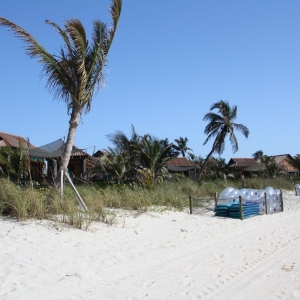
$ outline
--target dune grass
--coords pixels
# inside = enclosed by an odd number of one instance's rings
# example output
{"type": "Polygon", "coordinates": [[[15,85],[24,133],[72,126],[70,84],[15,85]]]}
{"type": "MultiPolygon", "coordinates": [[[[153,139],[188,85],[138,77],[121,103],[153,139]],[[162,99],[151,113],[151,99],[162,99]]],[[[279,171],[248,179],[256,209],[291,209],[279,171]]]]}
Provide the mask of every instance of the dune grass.
{"type": "Polygon", "coordinates": [[[18,221],[32,218],[37,219],[49,219],[61,222],[83,229],[88,229],[93,222],[103,222],[109,224],[113,224],[116,219],[116,211],[121,210],[135,211],[141,213],[159,208],[160,211],[166,209],[182,211],[189,206],[189,195],[195,198],[202,199],[213,199],[215,194],[230,186],[234,188],[240,189],[244,187],[251,189],[264,189],[269,186],[275,189],[281,189],[292,190],[297,182],[287,177],[283,177],[272,179],[246,179],[244,183],[240,180],[219,180],[211,181],[193,182],[181,176],[177,176],[175,181],[167,181],[157,185],[154,189],[145,189],[132,185],[116,185],[112,184],[87,186],[77,186],[78,190],[85,203],[88,208],[88,212],[82,212],[78,207],[74,192],[67,186],[65,187],[62,201],[59,193],[55,188],[40,189],[21,188],[6,179],[0,179],[0,215],[16,218],[18,221]]]}

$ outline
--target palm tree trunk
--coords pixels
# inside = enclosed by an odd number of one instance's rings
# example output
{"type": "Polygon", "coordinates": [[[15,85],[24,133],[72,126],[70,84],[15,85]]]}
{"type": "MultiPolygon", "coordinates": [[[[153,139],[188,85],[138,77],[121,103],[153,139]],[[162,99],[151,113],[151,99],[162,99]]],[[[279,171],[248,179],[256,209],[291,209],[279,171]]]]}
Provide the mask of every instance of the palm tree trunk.
{"type": "Polygon", "coordinates": [[[65,171],[66,171],[69,163],[72,150],[74,143],[75,135],[79,122],[81,114],[80,111],[72,111],[71,117],[69,123],[69,129],[67,139],[64,150],[62,159],[62,163],[61,168],[65,171]]]}
{"type": "Polygon", "coordinates": [[[87,208],[84,202],[80,196],[77,190],[73,184],[67,172],[68,172],[68,166],[74,143],[75,135],[79,122],[81,115],[81,114],[80,110],[73,110],[70,118],[68,135],[64,150],[62,159],[62,163],[60,167],[61,171],[61,182],[60,187],[61,197],[62,199],[63,191],[63,180],[64,176],[66,177],[70,184],[76,195],[76,199],[79,205],[83,210],[87,211],[87,208]]]}
{"type": "Polygon", "coordinates": [[[199,176],[200,178],[201,174],[203,171],[208,161],[212,154],[215,150],[215,147],[213,147],[210,152],[207,156],[202,165],[199,171],[199,176]]]}

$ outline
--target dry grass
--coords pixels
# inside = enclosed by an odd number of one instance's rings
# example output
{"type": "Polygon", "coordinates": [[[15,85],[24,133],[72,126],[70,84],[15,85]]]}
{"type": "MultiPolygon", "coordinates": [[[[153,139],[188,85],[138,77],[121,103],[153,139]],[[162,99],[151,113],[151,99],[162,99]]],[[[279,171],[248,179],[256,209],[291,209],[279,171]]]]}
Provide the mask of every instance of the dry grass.
{"type": "MultiPolygon", "coordinates": [[[[41,219],[50,219],[69,224],[77,228],[88,229],[93,222],[104,222],[108,224],[114,224],[116,217],[113,209],[121,209],[142,212],[157,208],[161,211],[162,209],[183,210],[189,206],[189,194],[196,198],[209,198],[213,199],[215,192],[219,193],[225,188],[230,186],[239,189],[243,188],[243,182],[239,180],[226,181],[220,180],[196,183],[180,176],[177,176],[175,181],[170,181],[164,182],[158,185],[153,189],[143,189],[137,186],[115,185],[108,185],[104,187],[94,186],[79,186],[78,190],[88,208],[88,212],[82,212],[79,208],[77,204],[74,192],[68,186],[64,190],[63,200],[60,199],[60,195],[56,189],[47,189],[39,190],[19,187],[5,179],[0,179],[0,211],[1,215],[8,216],[21,220],[32,218],[41,219]]],[[[280,189],[293,190],[296,182],[286,177],[271,179],[246,179],[246,188],[261,189],[271,186],[275,189],[280,189]]]]}

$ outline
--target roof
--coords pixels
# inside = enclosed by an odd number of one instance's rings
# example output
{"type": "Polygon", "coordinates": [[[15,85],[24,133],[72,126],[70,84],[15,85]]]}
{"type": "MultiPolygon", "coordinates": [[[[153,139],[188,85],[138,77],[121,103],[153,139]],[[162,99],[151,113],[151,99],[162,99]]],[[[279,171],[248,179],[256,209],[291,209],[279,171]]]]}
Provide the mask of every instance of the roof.
{"type": "MultiPolygon", "coordinates": [[[[64,150],[65,144],[63,140],[59,139],[50,143],[40,147],[36,147],[30,150],[29,152],[31,156],[39,158],[58,158],[62,156],[64,150]]],[[[88,154],[84,151],[73,145],[73,148],[71,154],[72,157],[77,156],[88,156],[88,154]]]]}
{"type": "MultiPolygon", "coordinates": [[[[63,151],[65,144],[61,138],[57,140],[44,146],[37,147],[29,143],[29,153],[31,157],[40,158],[57,158],[62,156],[63,151]]],[[[23,137],[11,134],[0,132],[0,146],[9,146],[15,148],[19,148],[19,140],[23,144],[24,148],[27,148],[28,144],[27,140],[23,137]]],[[[79,148],[74,145],[70,156],[74,157],[89,156],[86,152],[79,148]]]]}
{"type": "Polygon", "coordinates": [[[97,152],[92,155],[95,157],[101,157],[109,155],[107,154],[109,153],[105,150],[98,150],[97,152]]]}
{"type": "Polygon", "coordinates": [[[72,156],[89,156],[87,152],[83,151],[83,150],[78,148],[77,146],[73,145],[73,149],[71,155],[72,156]]]}
{"type": "Polygon", "coordinates": [[[289,154],[282,154],[280,155],[275,155],[271,157],[274,157],[276,164],[280,164],[283,160],[287,158],[292,159],[294,158],[289,154]]]}
{"type": "MultiPolygon", "coordinates": [[[[28,143],[27,139],[23,138],[23,137],[7,133],[1,132],[0,133],[0,146],[9,146],[15,148],[19,148],[19,142],[20,140],[24,147],[25,148],[27,148],[28,144],[28,143]]],[[[30,143],[29,144],[29,148],[34,148],[35,146],[30,143]]]]}
{"type": "Polygon", "coordinates": [[[251,158],[231,158],[229,162],[228,161],[228,166],[230,167],[243,168],[251,166],[259,166],[260,164],[255,159],[251,158]]]}
{"type": "Polygon", "coordinates": [[[182,157],[170,159],[167,163],[167,168],[169,171],[178,172],[183,172],[192,170],[196,168],[196,165],[192,162],[187,159],[188,158],[182,157]]]}

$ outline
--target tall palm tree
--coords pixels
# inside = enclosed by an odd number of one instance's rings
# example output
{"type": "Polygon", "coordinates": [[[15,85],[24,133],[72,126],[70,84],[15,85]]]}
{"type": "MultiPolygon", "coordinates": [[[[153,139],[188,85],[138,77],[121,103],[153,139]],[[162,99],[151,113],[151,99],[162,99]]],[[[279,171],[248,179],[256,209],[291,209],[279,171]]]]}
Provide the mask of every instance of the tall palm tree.
{"type": "Polygon", "coordinates": [[[23,29],[7,19],[0,17],[0,26],[8,27],[11,31],[27,45],[26,52],[31,58],[37,58],[43,67],[42,76],[47,76],[47,86],[49,91],[53,93],[55,99],[63,101],[67,104],[68,112],[70,116],[68,134],[62,158],[61,170],[65,173],[66,172],[74,142],[75,134],[83,112],[86,113],[90,110],[95,87],[101,88],[104,80],[103,69],[106,65],[106,58],[114,37],[121,12],[122,0],[112,0],[110,8],[111,17],[113,22],[112,27],[109,27],[104,23],[99,20],[94,20],[93,25],[92,38],[90,42],[87,40],[85,30],[79,19],[72,19],[64,21],[64,30],[56,24],[46,19],[46,23],[54,27],[62,38],[64,43],[57,55],[53,55],[46,51],[44,47],[38,43],[36,39],[23,29]]]}
{"type": "Polygon", "coordinates": [[[191,148],[187,147],[187,143],[188,141],[187,137],[183,138],[184,137],[179,137],[179,139],[175,139],[174,141],[178,144],[173,146],[175,147],[174,148],[181,153],[182,156],[185,157],[185,153],[189,150],[193,150],[191,148]]]}
{"type": "Polygon", "coordinates": [[[238,149],[238,143],[237,139],[235,135],[235,130],[240,131],[247,139],[249,134],[249,130],[246,126],[232,122],[237,118],[237,106],[233,106],[231,107],[227,101],[220,100],[219,102],[213,104],[210,109],[210,112],[205,115],[203,119],[205,121],[209,121],[208,125],[205,128],[204,133],[208,136],[203,144],[204,146],[211,138],[215,138],[213,144],[212,148],[205,160],[199,172],[201,175],[210,157],[213,153],[222,154],[225,148],[225,140],[228,135],[232,148],[234,154],[238,149]],[[212,112],[214,109],[218,109],[218,113],[212,112]]]}

